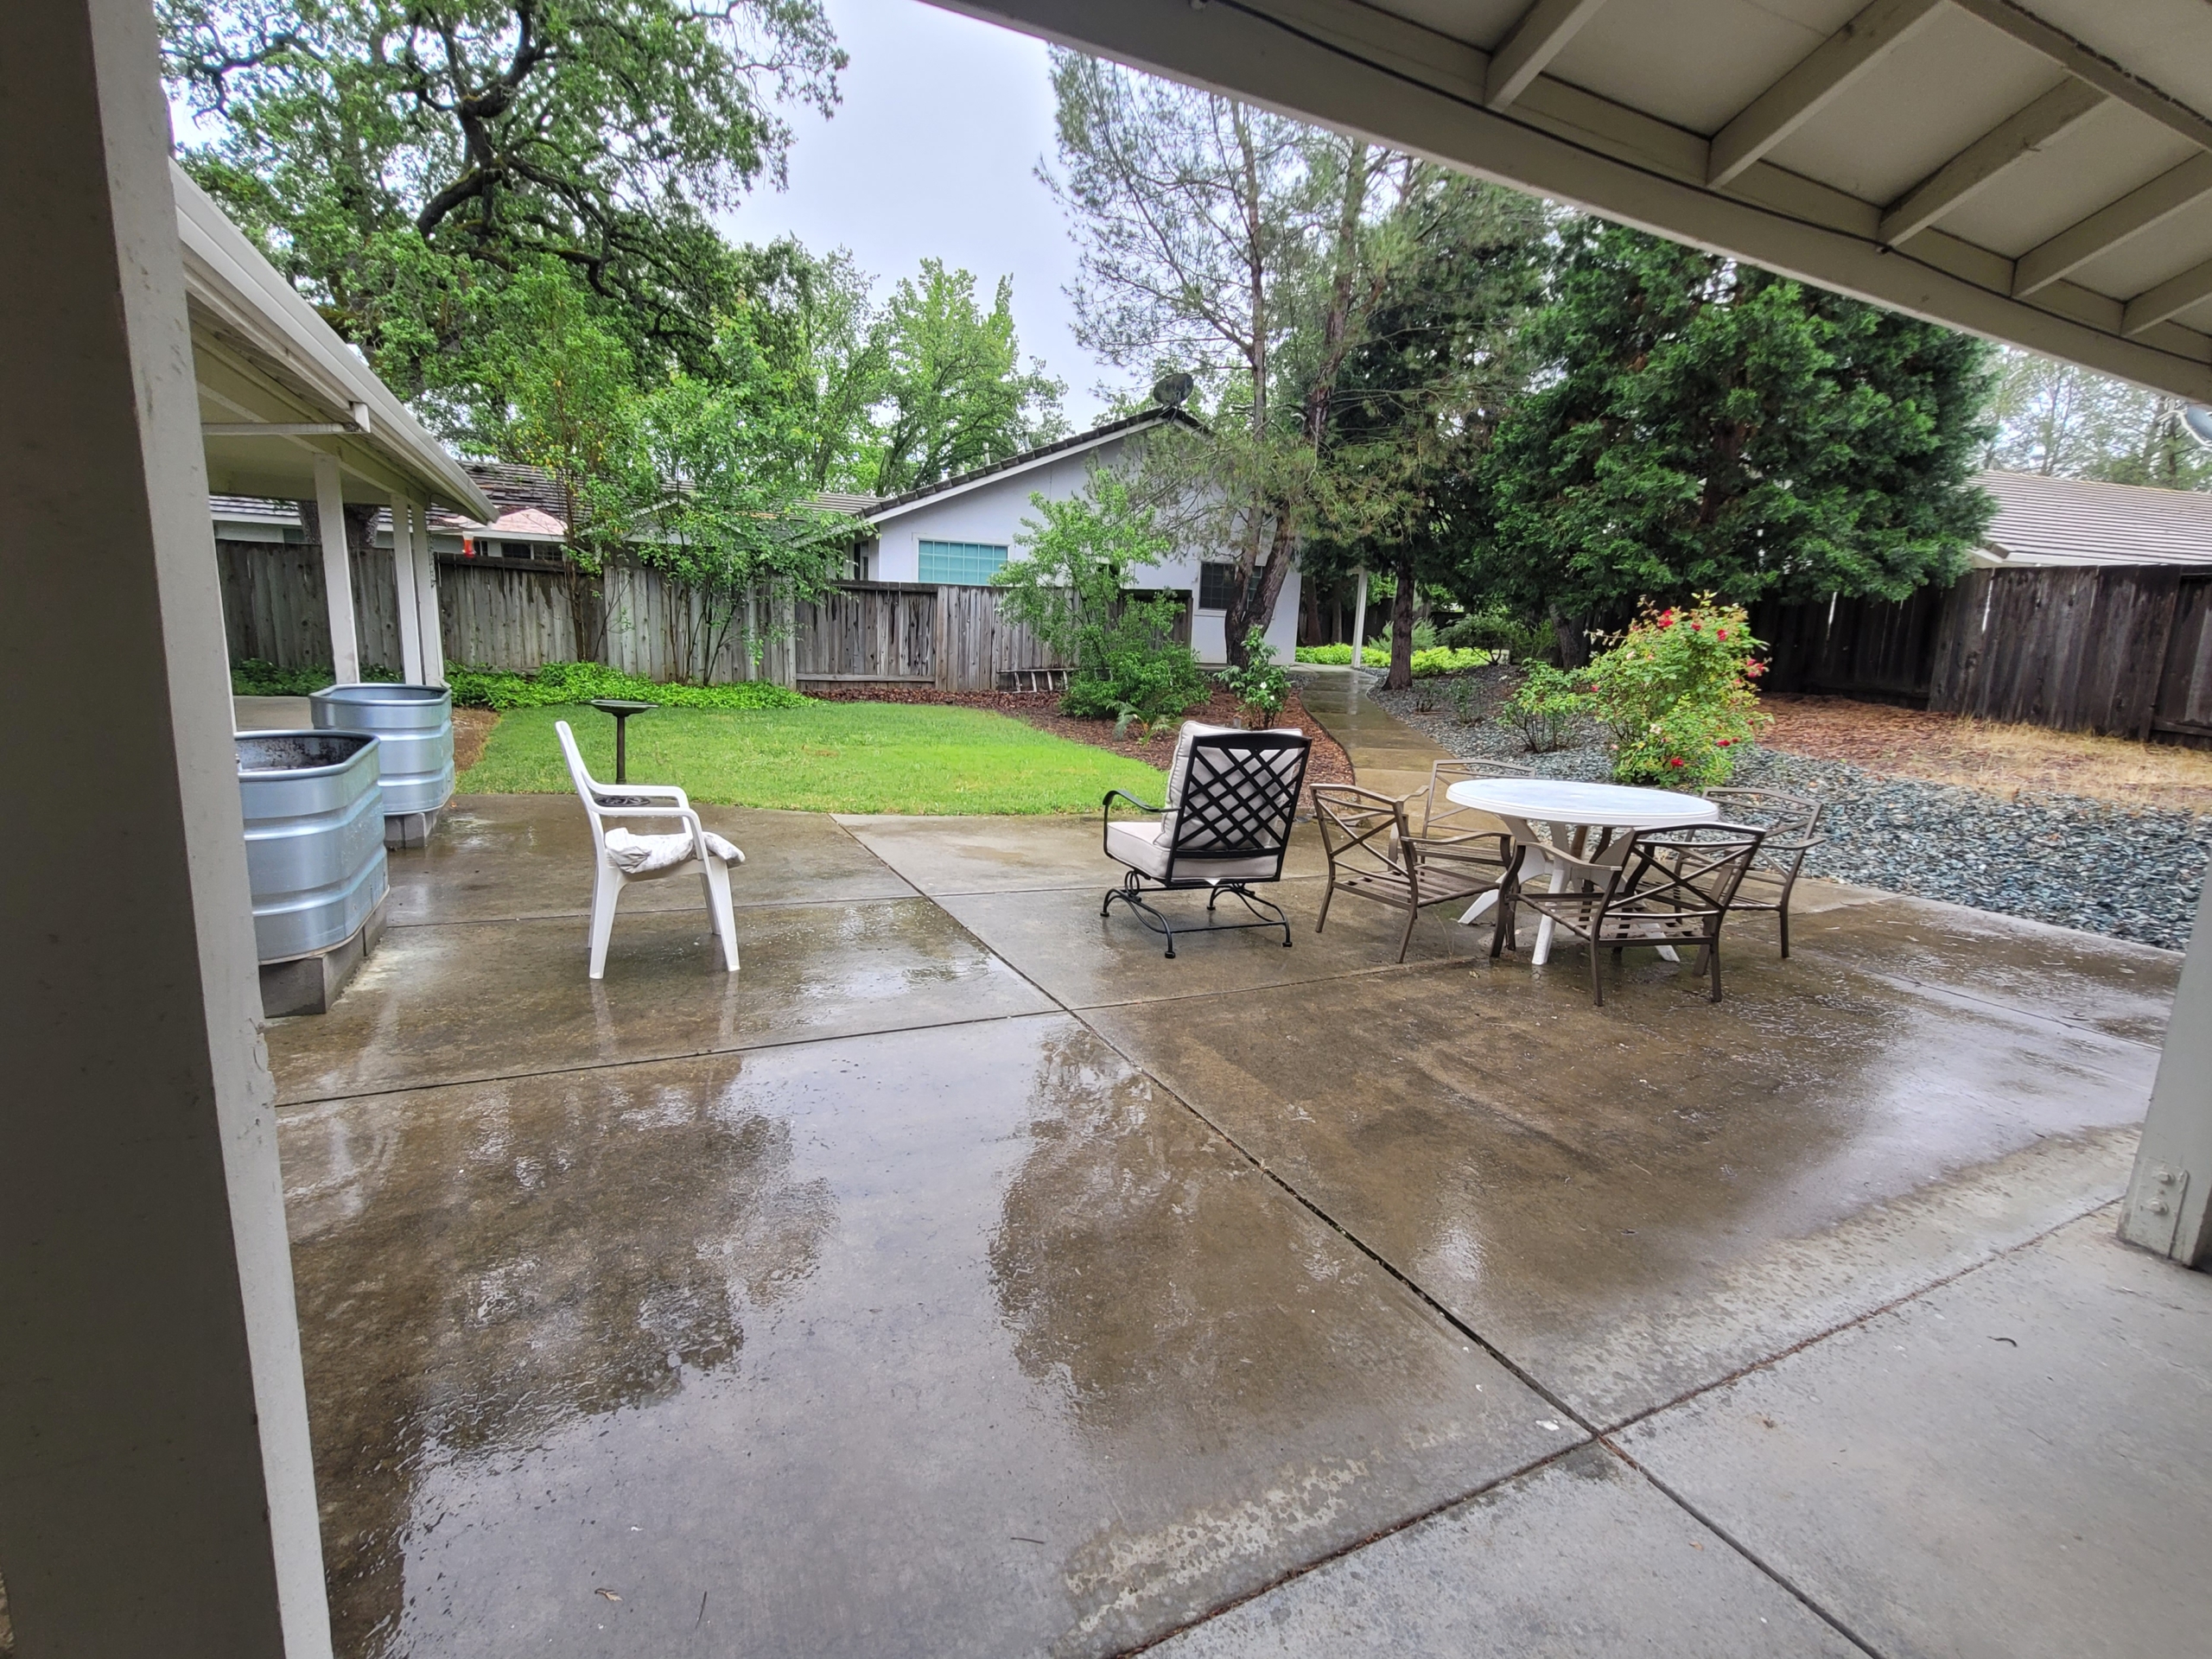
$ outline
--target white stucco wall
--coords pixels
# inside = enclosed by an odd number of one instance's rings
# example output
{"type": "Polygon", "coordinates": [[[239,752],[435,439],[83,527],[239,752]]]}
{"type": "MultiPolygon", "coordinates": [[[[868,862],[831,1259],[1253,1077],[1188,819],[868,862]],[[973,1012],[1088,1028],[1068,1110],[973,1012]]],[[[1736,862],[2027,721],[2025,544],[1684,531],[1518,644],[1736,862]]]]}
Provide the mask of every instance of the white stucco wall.
{"type": "MultiPolygon", "coordinates": [[[[1004,544],[1014,559],[1024,556],[1019,539],[1024,518],[1035,518],[1033,493],[1058,500],[1083,493],[1093,466],[1118,464],[1127,439],[1118,436],[1087,450],[1069,453],[1029,469],[986,480],[956,493],[926,499],[877,521],[878,541],[870,559],[869,576],[878,581],[918,582],[919,544],[923,540],[1004,544]]],[[[1268,636],[1283,663],[1294,658],[1300,576],[1294,568],[1284,580],[1268,636]]],[[[1189,589],[1195,597],[1199,585],[1200,552],[1192,550],[1172,555],[1136,578],[1137,586],[1189,589]]],[[[1198,609],[1193,615],[1193,645],[1202,661],[1215,664],[1227,661],[1222,612],[1198,609]]]]}

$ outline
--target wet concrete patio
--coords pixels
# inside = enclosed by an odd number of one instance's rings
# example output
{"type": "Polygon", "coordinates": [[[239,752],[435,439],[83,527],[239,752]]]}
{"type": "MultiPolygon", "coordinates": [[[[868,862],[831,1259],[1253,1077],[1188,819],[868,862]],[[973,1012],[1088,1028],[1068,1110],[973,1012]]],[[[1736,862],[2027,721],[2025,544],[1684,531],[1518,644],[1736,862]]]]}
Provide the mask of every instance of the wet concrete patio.
{"type": "Polygon", "coordinates": [[[583,975],[589,845],[581,810],[563,798],[463,798],[428,851],[396,855],[386,939],[333,1013],[270,1026],[334,1610],[345,1655],[1111,1654],[1162,1641],[1173,1653],[2179,1653],[2209,1600],[2191,1542],[2212,1518],[2212,1282],[2118,1245],[2113,1223],[2178,963],[2167,953],[1896,897],[1825,887],[1806,894],[1787,963],[1763,918],[1732,930],[1728,1001],[1711,1006],[1679,969],[1634,951],[1605,1010],[1592,1009],[1579,950],[1535,971],[1441,916],[1423,920],[1402,968],[1389,915],[1342,902],[1316,937],[1321,861],[1305,829],[1283,892],[1296,948],[1249,932],[1188,941],[1172,963],[1123,917],[1102,923],[1096,824],[1064,820],[852,819],[707,808],[749,860],[736,877],[742,972],[718,972],[692,882],[633,890],[600,984],[583,975]]]}

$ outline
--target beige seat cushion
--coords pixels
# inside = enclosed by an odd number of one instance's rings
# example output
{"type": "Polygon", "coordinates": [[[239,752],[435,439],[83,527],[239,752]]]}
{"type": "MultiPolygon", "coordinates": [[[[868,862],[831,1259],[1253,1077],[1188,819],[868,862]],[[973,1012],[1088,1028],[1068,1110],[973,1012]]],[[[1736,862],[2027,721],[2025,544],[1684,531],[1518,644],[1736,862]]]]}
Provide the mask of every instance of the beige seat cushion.
{"type": "MultiPolygon", "coordinates": [[[[1106,847],[1110,857],[1156,879],[1166,880],[1172,840],[1171,827],[1147,820],[1114,822],[1109,828],[1106,847]]],[[[1214,881],[1271,879],[1279,872],[1279,861],[1274,856],[1228,859],[1194,857],[1186,854],[1176,865],[1176,879],[1214,881]]]]}

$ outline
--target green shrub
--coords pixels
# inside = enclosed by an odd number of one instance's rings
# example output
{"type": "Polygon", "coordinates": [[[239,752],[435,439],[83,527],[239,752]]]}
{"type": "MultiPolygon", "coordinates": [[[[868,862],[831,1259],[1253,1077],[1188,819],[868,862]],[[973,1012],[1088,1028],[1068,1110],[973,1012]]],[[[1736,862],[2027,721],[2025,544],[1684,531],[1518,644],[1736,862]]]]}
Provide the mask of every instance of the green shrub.
{"type": "MultiPolygon", "coordinates": [[[[245,658],[232,663],[232,694],[243,696],[305,696],[334,683],[334,672],[327,667],[282,668],[259,658],[245,658]]],[[[398,673],[380,665],[368,665],[362,670],[364,682],[391,683],[398,682],[398,673]]]]}
{"type": "Polygon", "coordinates": [[[467,665],[449,668],[447,678],[456,706],[481,707],[499,710],[586,702],[597,698],[626,698],[650,702],[662,706],[741,710],[798,707],[810,701],[795,691],[769,682],[752,681],[709,686],[652,682],[596,663],[547,664],[531,676],[467,665]]]}
{"type": "MultiPolygon", "coordinates": [[[[1301,645],[1294,648],[1294,659],[1297,663],[1319,665],[1349,666],[1351,663],[1352,647],[1347,644],[1343,645],[1301,645]]],[[[1371,664],[1376,661],[1376,648],[1370,646],[1366,652],[1366,661],[1371,664]]]]}
{"type": "Polygon", "coordinates": [[[1530,753],[1549,753],[1566,747],[1571,740],[1575,722],[1586,708],[1586,699],[1573,677],[1546,664],[1531,664],[1520,686],[1501,706],[1500,721],[1519,733],[1530,753]]]}
{"type": "Polygon", "coordinates": [[[1711,595],[1700,595],[1690,608],[1646,608],[1614,647],[1595,659],[1585,672],[1591,712],[1611,732],[1614,779],[1622,783],[1661,783],[1680,788],[1705,788],[1725,783],[1732,773],[1735,749],[1749,742],[1769,717],[1758,713],[1753,682],[1764,668],[1752,658],[1761,643],[1751,637],[1743,607],[1715,604],[1711,595]]]}
{"type": "Polygon", "coordinates": [[[1549,631],[1540,625],[1529,623],[1504,610],[1495,609],[1478,613],[1456,621],[1441,632],[1440,643],[1449,646],[1489,652],[1505,652],[1512,662],[1533,662],[1545,658],[1554,644],[1549,631]]]}
{"type": "Polygon", "coordinates": [[[1287,673],[1276,663],[1274,650],[1267,643],[1263,631],[1255,626],[1248,632],[1244,644],[1247,662],[1242,666],[1233,666],[1217,674],[1217,680],[1237,699],[1249,727],[1263,728],[1272,722],[1286,704],[1291,687],[1287,673]]]}

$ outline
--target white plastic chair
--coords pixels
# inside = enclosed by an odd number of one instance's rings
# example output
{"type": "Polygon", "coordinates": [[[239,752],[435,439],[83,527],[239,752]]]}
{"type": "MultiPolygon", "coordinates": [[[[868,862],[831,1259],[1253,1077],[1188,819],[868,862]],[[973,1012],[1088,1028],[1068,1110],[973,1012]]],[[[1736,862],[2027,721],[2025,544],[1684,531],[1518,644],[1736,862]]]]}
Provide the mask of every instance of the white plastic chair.
{"type": "Polygon", "coordinates": [[[568,722],[555,722],[571,778],[585,806],[591,826],[595,859],[588,974],[593,980],[601,979],[620,892],[631,883],[696,873],[701,878],[714,930],[722,947],[728,971],[738,971],[739,957],[729,886],[728,864],[743,862],[742,852],[721,837],[706,830],[681,787],[629,783],[603,785],[588,775],[568,722]],[[641,817],[680,818],[685,829],[666,836],[637,836],[617,823],[616,833],[626,837],[625,853],[643,847],[649,867],[632,873],[609,850],[607,821],[641,817]]]}

